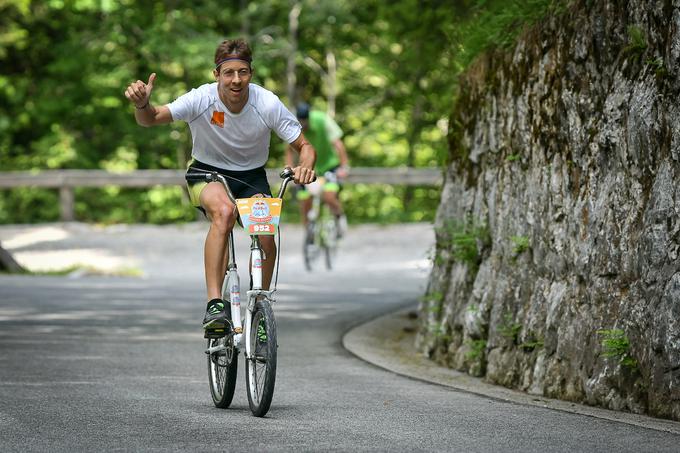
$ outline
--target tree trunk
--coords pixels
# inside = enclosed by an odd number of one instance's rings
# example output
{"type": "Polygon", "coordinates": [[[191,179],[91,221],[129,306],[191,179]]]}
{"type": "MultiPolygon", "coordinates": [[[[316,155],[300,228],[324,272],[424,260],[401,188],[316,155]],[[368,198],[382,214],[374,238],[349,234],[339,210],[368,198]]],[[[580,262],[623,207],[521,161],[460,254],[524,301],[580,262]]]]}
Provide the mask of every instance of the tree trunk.
{"type": "Polygon", "coordinates": [[[298,47],[298,29],[299,21],[298,21],[302,6],[300,2],[295,2],[289,14],[289,38],[290,50],[287,62],[287,95],[289,104],[292,108],[297,101],[296,96],[296,62],[298,47]]]}
{"type": "Polygon", "coordinates": [[[335,56],[332,50],[328,50],[326,54],[327,69],[327,77],[326,84],[327,90],[328,114],[331,118],[335,118],[336,108],[336,66],[337,68],[335,56]]]}
{"type": "MultiPolygon", "coordinates": [[[[417,96],[412,112],[411,124],[407,138],[409,149],[406,162],[408,167],[415,167],[415,155],[416,151],[415,146],[423,126],[423,110],[424,98],[421,96],[417,96]]],[[[410,186],[407,186],[404,193],[403,203],[406,210],[412,201],[414,196],[414,188],[410,186]]]]}

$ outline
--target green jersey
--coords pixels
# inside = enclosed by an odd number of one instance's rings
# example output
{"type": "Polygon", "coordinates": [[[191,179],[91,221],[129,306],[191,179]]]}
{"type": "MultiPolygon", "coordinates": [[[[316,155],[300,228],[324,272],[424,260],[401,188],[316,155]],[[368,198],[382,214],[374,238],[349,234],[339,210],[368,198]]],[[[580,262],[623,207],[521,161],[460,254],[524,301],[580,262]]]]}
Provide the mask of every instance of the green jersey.
{"type": "Polygon", "coordinates": [[[305,136],[315,149],[317,154],[315,169],[316,175],[322,175],[327,171],[336,167],[341,163],[333,144],[336,140],[342,137],[343,132],[334,120],[321,111],[311,110],[309,113],[309,126],[304,132],[305,136]]]}

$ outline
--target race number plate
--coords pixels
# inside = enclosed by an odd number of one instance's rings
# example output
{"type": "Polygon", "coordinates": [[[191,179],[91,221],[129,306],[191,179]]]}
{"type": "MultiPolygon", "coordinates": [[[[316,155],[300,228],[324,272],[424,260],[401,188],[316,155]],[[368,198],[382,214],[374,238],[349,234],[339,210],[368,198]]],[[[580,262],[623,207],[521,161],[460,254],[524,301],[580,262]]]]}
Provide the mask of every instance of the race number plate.
{"type": "Polygon", "coordinates": [[[282,200],[279,198],[267,198],[262,197],[258,198],[253,198],[237,199],[237,208],[244,228],[249,235],[272,235],[276,233],[278,226],[281,212],[282,200]]]}

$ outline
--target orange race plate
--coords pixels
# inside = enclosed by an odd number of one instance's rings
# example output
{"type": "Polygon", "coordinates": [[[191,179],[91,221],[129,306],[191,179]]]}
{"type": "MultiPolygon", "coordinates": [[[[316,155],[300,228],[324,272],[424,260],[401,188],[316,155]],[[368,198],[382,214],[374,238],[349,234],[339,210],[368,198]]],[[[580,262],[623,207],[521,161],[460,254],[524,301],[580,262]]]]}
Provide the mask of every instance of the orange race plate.
{"type": "Polygon", "coordinates": [[[282,200],[279,198],[268,198],[261,197],[257,198],[252,198],[236,199],[237,207],[243,227],[249,235],[274,235],[277,231],[281,212],[282,200]]]}

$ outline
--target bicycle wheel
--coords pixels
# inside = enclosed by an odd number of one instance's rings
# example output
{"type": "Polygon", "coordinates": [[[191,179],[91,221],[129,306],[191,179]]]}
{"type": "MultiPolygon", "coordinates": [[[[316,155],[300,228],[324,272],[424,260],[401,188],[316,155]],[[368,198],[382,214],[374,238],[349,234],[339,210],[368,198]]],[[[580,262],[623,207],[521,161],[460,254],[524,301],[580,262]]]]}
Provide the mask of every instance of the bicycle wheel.
{"type": "Polygon", "coordinates": [[[337,228],[334,220],[327,219],[324,223],[322,237],[322,247],[324,252],[326,268],[330,271],[333,267],[333,262],[337,246],[337,228]]]}
{"type": "Polygon", "coordinates": [[[213,401],[216,407],[221,408],[228,408],[232,401],[234,393],[237,375],[238,354],[238,350],[233,341],[233,335],[229,335],[221,338],[208,339],[207,343],[208,349],[213,348],[214,351],[208,353],[208,369],[210,389],[213,401]]]}
{"type": "Polygon", "coordinates": [[[249,404],[252,414],[259,417],[265,416],[270,407],[274,391],[277,359],[276,324],[269,300],[264,299],[256,302],[252,317],[252,322],[249,337],[251,356],[246,358],[246,382],[249,404]]]}
{"type": "Polygon", "coordinates": [[[310,221],[307,226],[305,233],[305,236],[303,244],[303,255],[304,259],[305,267],[307,271],[312,271],[313,263],[316,258],[318,254],[318,247],[316,243],[315,233],[316,227],[316,222],[310,221]]]}

